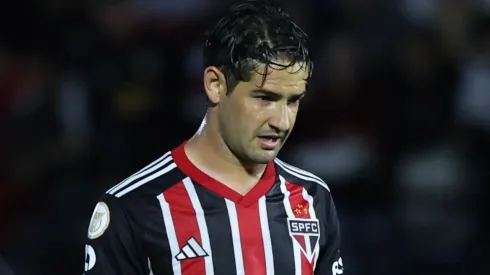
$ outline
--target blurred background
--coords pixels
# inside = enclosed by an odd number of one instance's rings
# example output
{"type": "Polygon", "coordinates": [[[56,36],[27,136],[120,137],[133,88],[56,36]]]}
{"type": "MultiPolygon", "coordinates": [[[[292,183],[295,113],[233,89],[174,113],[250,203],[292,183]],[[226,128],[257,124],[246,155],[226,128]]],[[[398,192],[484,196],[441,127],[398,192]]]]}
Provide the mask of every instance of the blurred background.
{"type": "MultiPolygon", "coordinates": [[[[285,7],[311,36],[316,65],[308,96],[302,104],[296,128],[281,155],[282,159],[316,173],[329,184],[336,202],[343,233],[343,258],[348,275],[490,274],[490,262],[483,256],[490,242],[488,213],[490,172],[490,0],[283,0],[285,7]]],[[[90,215],[101,193],[192,135],[200,124],[206,107],[202,85],[201,47],[204,29],[229,5],[230,0],[135,0],[118,3],[107,1],[24,0],[4,2],[0,7],[0,275],[8,275],[9,265],[16,275],[57,274],[83,274],[84,244],[90,215]]]]}

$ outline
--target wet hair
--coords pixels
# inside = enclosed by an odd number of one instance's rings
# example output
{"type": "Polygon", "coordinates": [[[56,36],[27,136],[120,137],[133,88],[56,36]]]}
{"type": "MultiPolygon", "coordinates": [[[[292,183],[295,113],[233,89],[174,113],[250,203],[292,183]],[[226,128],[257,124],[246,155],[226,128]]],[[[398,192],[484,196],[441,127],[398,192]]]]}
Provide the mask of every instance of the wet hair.
{"type": "Polygon", "coordinates": [[[309,78],[312,72],[313,65],[307,45],[308,37],[305,33],[278,4],[271,1],[261,0],[246,0],[234,5],[217,23],[214,27],[206,32],[203,53],[204,67],[215,66],[226,76],[228,91],[232,91],[239,81],[249,81],[253,72],[260,73],[258,69],[265,65],[265,71],[262,71],[264,82],[270,68],[279,69],[286,69],[300,63],[302,69],[307,69],[309,78]]]}

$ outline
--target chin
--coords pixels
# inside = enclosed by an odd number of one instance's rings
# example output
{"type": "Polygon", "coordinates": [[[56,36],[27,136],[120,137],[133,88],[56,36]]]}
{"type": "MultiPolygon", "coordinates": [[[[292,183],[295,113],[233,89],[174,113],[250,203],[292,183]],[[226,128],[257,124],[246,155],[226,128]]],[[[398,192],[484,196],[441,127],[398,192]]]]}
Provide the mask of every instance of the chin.
{"type": "Polygon", "coordinates": [[[257,153],[250,157],[252,158],[250,158],[254,163],[261,164],[266,164],[274,160],[277,155],[278,152],[274,151],[264,151],[257,154],[257,153]]]}

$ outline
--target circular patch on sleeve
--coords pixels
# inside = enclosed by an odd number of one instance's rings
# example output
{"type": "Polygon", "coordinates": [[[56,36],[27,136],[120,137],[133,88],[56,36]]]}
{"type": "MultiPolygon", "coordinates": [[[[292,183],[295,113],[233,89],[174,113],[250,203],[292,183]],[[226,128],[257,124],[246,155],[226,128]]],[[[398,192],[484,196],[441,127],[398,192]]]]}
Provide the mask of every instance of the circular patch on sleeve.
{"type": "Polygon", "coordinates": [[[88,238],[93,239],[95,239],[103,235],[107,228],[108,228],[110,221],[110,212],[108,207],[106,203],[102,202],[99,202],[96,206],[92,216],[91,219],[88,231],[88,238]]]}

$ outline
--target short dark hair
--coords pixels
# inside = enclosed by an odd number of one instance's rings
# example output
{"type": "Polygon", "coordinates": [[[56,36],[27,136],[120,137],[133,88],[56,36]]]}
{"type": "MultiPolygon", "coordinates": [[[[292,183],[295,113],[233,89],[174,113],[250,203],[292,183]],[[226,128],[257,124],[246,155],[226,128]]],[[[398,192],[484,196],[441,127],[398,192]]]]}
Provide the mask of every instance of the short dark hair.
{"type": "Polygon", "coordinates": [[[308,37],[305,33],[277,3],[264,0],[247,0],[234,5],[218,22],[214,27],[206,32],[203,53],[204,67],[215,66],[221,70],[227,79],[227,85],[230,92],[240,81],[249,81],[253,70],[257,70],[257,63],[266,64],[266,70],[264,80],[271,65],[277,68],[285,69],[299,63],[304,64],[309,73],[308,78],[311,76],[313,65],[307,45],[308,37]],[[277,64],[277,59],[284,59],[289,64],[277,64]]]}

